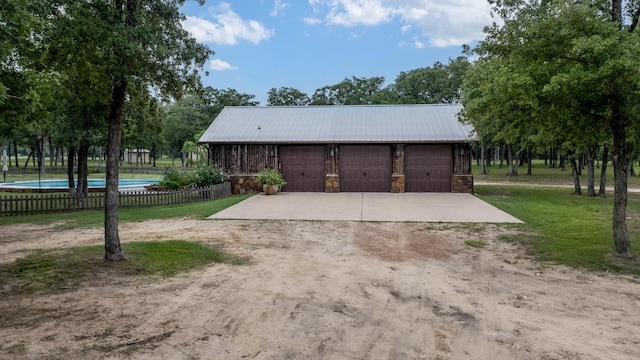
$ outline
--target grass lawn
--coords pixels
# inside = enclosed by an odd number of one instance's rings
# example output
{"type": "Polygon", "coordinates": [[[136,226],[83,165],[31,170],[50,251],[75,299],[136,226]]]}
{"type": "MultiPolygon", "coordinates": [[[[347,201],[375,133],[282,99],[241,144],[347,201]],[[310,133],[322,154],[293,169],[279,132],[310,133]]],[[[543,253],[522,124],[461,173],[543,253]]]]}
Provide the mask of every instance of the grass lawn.
{"type": "MultiPolygon", "coordinates": [[[[518,168],[518,176],[510,177],[506,176],[507,172],[506,164],[501,168],[497,165],[486,167],[487,175],[481,175],[481,167],[474,161],[472,164],[472,172],[477,181],[492,183],[499,183],[503,182],[529,184],[546,185],[562,185],[573,186],[573,182],[571,170],[569,163],[563,172],[559,167],[553,168],[544,165],[544,161],[540,160],[534,160],[532,164],[532,175],[527,175],[527,169],[526,165],[518,168]]],[[[629,187],[640,188],[640,176],[633,175],[628,178],[628,183],[629,187]]],[[[613,168],[610,163],[607,168],[607,185],[613,187],[613,168]]],[[[587,170],[585,167],[580,178],[580,182],[584,192],[586,191],[587,181],[587,170]]],[[[596,192],[599,186],[599,178],[601,169],[595,169],[595,180],[596,192]]],[[[636,166],[636,172],[640,172],[640,167],[636,166]]]]}
{"type": "MultiPolygon", "coordinates": [[[[534,161],[533,176],[526,176],[526,168],[520,168],[520,175],[512,178],[505,177],[506,168],[488,167],[489,175],[479,175],[479,168],[474,162],[473,171],[478,182],[495,183],[499,185],[476,185],[475,189],[480,198],[523,220],[526,224],[521,226],[526,234],[504,240],[524,242],[541,260],[601,271],[617,271],[640,274],[640,265],[638,261],[625,261],[611,257],[612,241],[611,219],[612,209],[611,191],[606,199],[570,195],[571,189],[543,187],[539,185],[562,185],[572,186],[571,171],[545,167],[542,161],[534,161]],[[538,185],[532,188],[526,185],[538,185]]],[[[247,198],[248,194],[214,201],[154,208],[120,209],[120,223],[152,219],[183,217],[202,219],[247,198]]],[[[15,223],[56,223],[60,229],[70,229],[103,226],[104,217],[102,210],[34,216],[0,217],[0,226],[15,223]]],[[[629,193],[627,225],[633,254],[640,255],[640,193],[629,193]]],[[[629,188],[640,188],[640,176],[629,177],[629,188]]],[[[586,169],[580,180],[586,193],[586,169]]],[[[609,186],[613,181],[612,169],[609,165],[608,174],[609,186]]],[[[123,174],[121,178],[137,178],[150,175],[138,175],[130,176],[123,174]]],[[[469,242],[469,246],[482,247],[483,244],[469,242]]]]}
{"type": "MultiPolygon", "coordinates": [[[[156,167],[167,167],[180,166],[181,162],[180,158],[172,159],[165,155],[160,158],[156,159],[156,167]]],[[[96,156],[93,160],[90,156],[87,161],[88,167],[90,169],[99,167],[106,168],[106,160],[99,161],[96,156]]],[[[24,155],[18,155],[18,163],[20,168],[24,167],[28,156],[24,155]]],[[[130,162],[121,161],[121,167],[138,166],[135,162],[130,162]]],[[[37,162],[35,165],[32,157],[30,157],[26,168],[37,168],[37,162]]],[[[15,158],[11,154],[9,167],[15,167],[15,158]]],[[[44,162],[45,167],[49,167],[50,163],[50,158],[46,155],[44,162]]],[[[146,162],[143,166],[151,166],[154,164],[146,162]]],[[[63,165],[60,160],[57,165],[58,167],[62,167],[63,165]]],[[[68,164],[66,156],[64,166],[68,164]]]]}
{"type": "MultiPolygon", "coordinates": [[[[21,292],[49,292],[73,288],[88,278],[96,278],[108,273],[118,276],[145,275],[173,276],[214,263],[227,263],[236,265],[247,264],[248,260],[223,252],[220,248],[181,240],[168,240],[153,242],[127,242],[122,244],[122,248],[127,257],[127,261],[119,262],[108,262],[103,260],[105,246],[76,247],[57,251],[37,252],[8,264],[0,265],[0,291],[21,292]]],[[[119,214],[120,223],[153,219],[176,218],[190,218],[203,219],[249,197],[251,195],[238,195],[212,201],[162,207],[127,209],[120,209],[119,214]]],[[[104,221],[104,214],[101,210],[69,213],[11,217],[0,217],[0,226],[18,223],[37,223],[41,224],[56,223],[59,229],[72,229],[102,226],[104,221]]]]}
{"type": "Polygon", "coordinates": [[[248,264],[248,259],[225,253],[218,247],[179,240],[169,240],[165,241],[141,242],[128,242],[122,244],[122,248],[127,257],[127,261],[115,262],[103,261],[104,246],[75,247],[57,251],[40,252],[32,254],[8,264],[0,264],[0,290],[9,291],[13,293],[24,292],[54,292],[74,288],[87,278],[95,279],[108,276],[126,276],[145,275],[171,277],[215,263],[226,263],[234,265],[248,264]]]}
{"type": "MultiPolygon", "coordinates": [[[[476,192],[480,198],[524,221],[523,228],[532,234],[524,237],[520,235],[505,240],[526,242],[534,253],[541,259],[576,267],[582,267],[595,270],[609,270],[640,274],[640,264],[637,260],[627,261],[613,258],[610,253],[613,245],[612,232],[612,199],[592,198],[570,195],[570,190],[565,189],[532,187],[509,185],[476,185],[476,192]]],[[[630,193],[628,202],[627,223],[632,250],[640,254],[640,196],[630,193]]]]}
{"type": "MultiPolygon", "coordinates": [[[[204,219],[209,216],[237,203],[247,198],[252,195],[236,195],[225,198],[209,201],[169,206],[148,207],[142,208],[119,209],[119,223],[142,221],[152,219],[181,218],[187,218],[204,219]]],[[[5,225],[19,223],[28,223],[45,224],[56,223],[58,228],[63,229],[70,229],[103,226],[104,222],[104,211],[84,211],[82,212],[76,212],[34,215],[12,216],[0,217],[0,226],[5,225]]]]}

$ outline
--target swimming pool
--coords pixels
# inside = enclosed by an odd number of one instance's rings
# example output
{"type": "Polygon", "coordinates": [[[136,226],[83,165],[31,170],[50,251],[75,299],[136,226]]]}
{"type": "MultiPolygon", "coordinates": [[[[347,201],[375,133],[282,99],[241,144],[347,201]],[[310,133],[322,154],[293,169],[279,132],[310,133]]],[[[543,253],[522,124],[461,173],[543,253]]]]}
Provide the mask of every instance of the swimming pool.
{"type": "MultiPolygon", "coordinates": [[[[21,181],[6,183],[0,183],[0,191],[15,192],[64,192],[68,191],[68,180],[42,180],[40,181],[21,181]]],[[[133,180],[121,179],[118,186],[120,190],[131,190],[158,183],[160,180],[156,179],[146,180],[133,180]]],[[[88,187],[90,192],[99,192],[104,191],[106,184],[106,180],[102,179],[88,179],[88,187]]]]}

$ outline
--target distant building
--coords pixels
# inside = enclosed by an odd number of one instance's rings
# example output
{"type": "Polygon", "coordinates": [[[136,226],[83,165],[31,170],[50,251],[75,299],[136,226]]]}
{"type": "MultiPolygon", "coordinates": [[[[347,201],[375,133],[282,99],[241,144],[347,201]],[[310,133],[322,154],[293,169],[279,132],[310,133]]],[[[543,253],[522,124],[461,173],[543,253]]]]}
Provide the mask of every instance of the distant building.
{"type": "Polygon", "coordinates": [[[146,149],[124,149],[124,161],[128,163],[143,164],[150,162],[150,151],[146,149]]]}

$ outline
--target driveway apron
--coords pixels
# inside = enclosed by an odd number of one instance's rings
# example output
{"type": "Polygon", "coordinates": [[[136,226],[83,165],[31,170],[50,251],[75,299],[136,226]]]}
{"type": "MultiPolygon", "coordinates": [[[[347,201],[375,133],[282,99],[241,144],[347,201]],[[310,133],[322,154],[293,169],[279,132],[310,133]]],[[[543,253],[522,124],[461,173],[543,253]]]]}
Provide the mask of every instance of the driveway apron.
{"type": "Polygon", "coordinates": [[[520,220],[470,194],[446,193],[403,193],[399,194],[387,193],[285,193],[268,196],[260,193],[213,215],[208,219],[267,219],[290,220],[384,221],[400,222],[409,221],[416,222],[495,223],[523,223],[520,220]]]}

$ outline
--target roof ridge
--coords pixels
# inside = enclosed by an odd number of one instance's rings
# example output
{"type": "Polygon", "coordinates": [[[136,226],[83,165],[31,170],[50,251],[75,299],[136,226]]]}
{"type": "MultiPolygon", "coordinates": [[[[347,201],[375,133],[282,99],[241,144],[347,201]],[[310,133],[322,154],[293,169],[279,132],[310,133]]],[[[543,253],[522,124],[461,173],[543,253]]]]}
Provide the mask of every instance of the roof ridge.
{"type": "Polygon", "coordinates": [[[462,106],[462,103],[438,103],[434,104],[367,104],[345,105],[286,105],[272,106],[268,105],[260,106],[234,105],[228,105],[224,108],[240,108],[263,109],[270,108],[274,109],[293,108],[342,108],[369,107],[424,107],[457,106],[462,106]]]}

